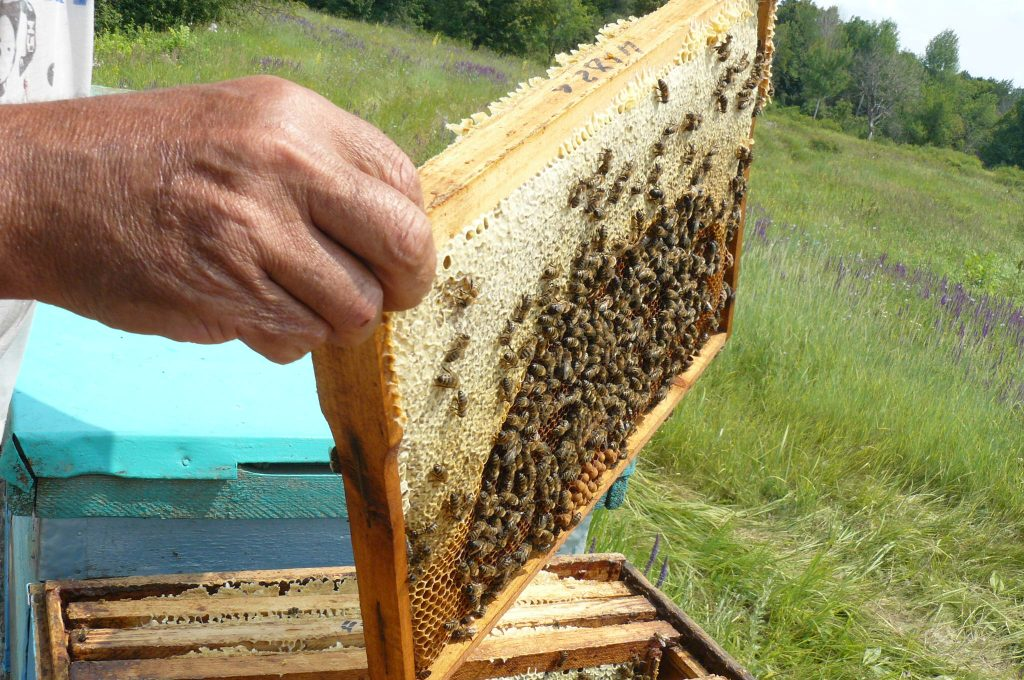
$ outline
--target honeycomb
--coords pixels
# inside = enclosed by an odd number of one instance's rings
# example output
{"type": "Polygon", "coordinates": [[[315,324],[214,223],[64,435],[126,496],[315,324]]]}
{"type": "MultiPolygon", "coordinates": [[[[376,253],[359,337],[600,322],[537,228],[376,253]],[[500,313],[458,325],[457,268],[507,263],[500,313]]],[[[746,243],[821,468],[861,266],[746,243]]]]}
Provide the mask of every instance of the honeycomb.
{"type": "Polygon", "coordinates": [[[656,679],[656,673],[649,673],[645,662],[636,661],[617,664],[606,664],[587,668],[552,671],[535,671],[494,679],[497,680],[652,680],[656,679]]]}
{"type": "MultiPolygon", "coordinates": [[[[475,636],[474,623],[531,555],[548,551],[562,533],[575,527],[609,471],[627,454],[626,443],[643,416],[664,397],[674,377],[687,369],[711,335],[720,332],[733,292],[724,280],[742,214],[746,170],[753,158],[752,119],[762,107],[772,45],[758,43],[757,0],[727,0],[712,21],[694,24],[672,67],[638,77],[603,111],[551,153],[553,161],[441,247],[435,287],[418,308],[389,316],[388,379],[401,407],[402,438],[398,454],[406,526],[416,663],[422,674],[447,643],[475,636]]],[[[463,136],[471,135],[489,116],[481,113],[458,126],[463,136]]],[[[515,105],[523,89],[491,107],[494,116],[515,105]]],[[[619,24],[603,31],[604,39],[624,27],[619,24]]],[[[574,66],[569,54],[560,69],[574,66]]]]}

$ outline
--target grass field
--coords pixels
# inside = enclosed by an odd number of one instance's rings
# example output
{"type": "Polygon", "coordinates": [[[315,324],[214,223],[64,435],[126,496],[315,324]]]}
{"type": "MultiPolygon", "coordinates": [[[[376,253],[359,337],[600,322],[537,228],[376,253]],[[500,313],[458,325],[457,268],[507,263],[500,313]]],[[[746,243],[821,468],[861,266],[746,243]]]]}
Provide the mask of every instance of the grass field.
{"type": "MultiPolygon", "coordinates": [[[[984,171],[973,158],[948,151],[871,144],[832,132],[786,112],[770,110],[759,124],[736,333],[730,345],[648,449],[623,510],[598,514],[592,530],[599,549],[620,550],[642,566],[660,534],[654,572],[668,559],[666,590],[760,678],[1024,678],[1024,172],[984,171]]],[[[384,128],[419,162],[449,141],[442,123],[466,116],[542,67],[476,52],[436,37],[341,21],[295,10],[234,19],[213,32],[144,35],[133,40],[109,37],[99,44],[97,82],[138,89],[209,80],[271,71],[312,87],[384,128]]]]}

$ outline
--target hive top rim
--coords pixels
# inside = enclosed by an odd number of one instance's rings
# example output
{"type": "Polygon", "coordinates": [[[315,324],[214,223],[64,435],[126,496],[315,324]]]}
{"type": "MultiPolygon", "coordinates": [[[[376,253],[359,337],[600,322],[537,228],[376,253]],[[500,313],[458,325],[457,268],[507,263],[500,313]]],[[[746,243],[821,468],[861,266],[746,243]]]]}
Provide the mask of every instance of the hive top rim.
{"type": "Polygon", "coordinates": [[[89,473],[148,479],[235,479],[239,463],[326,463],[334,441],[319,409],[310,357],[286,366],[273,365],[237,341],[218,346],[177,343],[163,338],[125,333],[51,305],[39,304],[13,400],[11,428],[35,477],[66,478],[89,473]]]}

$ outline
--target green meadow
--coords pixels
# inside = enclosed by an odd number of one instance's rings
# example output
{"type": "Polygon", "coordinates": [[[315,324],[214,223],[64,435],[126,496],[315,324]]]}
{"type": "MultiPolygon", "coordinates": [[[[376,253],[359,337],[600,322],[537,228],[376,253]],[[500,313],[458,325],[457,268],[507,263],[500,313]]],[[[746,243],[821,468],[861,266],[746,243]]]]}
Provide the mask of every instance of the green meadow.
{"type": "MultiPolygon", "coordinates": [[[[663,589],[760,678],[1024,678],[1024,171],[985,171],[975,158],[946,150],[870,143],[841,134],[787,111],[772,108],[759,120],[735,336],[647,450],[622,510],[599,512],[591,530],[598,549],[620,551],[664,581],[663,589]]],[[[140,90],[271,72],[307,86],[380,126],[420,163],[452,140],[443,127],[483,107],[544,66],[474,50],[443,37],[322,17],[303,8],[253,10],[208,29],[102,37],[97,44],[96,83],[140,90]]]]}

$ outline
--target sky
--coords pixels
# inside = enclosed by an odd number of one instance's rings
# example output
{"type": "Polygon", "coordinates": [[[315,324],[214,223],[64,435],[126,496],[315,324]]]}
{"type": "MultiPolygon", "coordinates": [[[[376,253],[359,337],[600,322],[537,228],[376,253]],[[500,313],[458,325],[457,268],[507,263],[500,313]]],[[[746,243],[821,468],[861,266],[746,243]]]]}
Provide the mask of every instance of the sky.
{"type": "Polygon", "coordinates": [[[974,76],[1012,79],[1017,87],[1024,87],[1024,54],[1021,49],[1024,38],[1024,0],[885,0],[817,0],[816,4],[823,7],[838,5],[842,18],[847,19],[855,15],[869,20],[892,19],[898,25],[902,48],[922,55],[928,43],[941,30],[952,29],[957,33],[960,43],[960,66],[974,76]]]}

